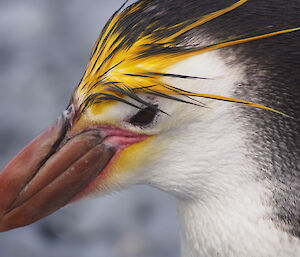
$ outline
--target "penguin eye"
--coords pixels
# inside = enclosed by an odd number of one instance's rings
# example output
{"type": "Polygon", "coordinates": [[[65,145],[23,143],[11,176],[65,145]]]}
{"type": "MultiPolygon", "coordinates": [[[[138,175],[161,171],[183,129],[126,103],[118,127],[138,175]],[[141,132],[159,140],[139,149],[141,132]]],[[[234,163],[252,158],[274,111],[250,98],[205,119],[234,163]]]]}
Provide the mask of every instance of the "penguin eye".
{"type": "Polygon", "coordinates": [[[147,107],[143,109],[142,109],[130,119],[129,123],[135,126],[144,126],[148,125],[152,123],[159,109],[151,107],[147,107]]]}

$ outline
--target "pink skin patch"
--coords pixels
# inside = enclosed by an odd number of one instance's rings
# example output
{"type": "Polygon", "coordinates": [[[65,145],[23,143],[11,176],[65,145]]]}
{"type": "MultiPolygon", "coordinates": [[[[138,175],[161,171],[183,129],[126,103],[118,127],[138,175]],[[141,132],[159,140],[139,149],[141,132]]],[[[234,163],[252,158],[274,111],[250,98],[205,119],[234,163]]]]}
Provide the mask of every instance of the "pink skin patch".
{"type": "MultiPolygon", "coordinates": [[[[149,136],[135,133],[129,131],[114,127],[108,126],[95,126],[94,129],[99,129],[103,135],[104,138],[102,142],[107,145],[116,148],[117,150],[115,154],[106,166],[94,180],[86,187],[76,195],[69,203],[77,201],[89,195],[97,190],[97,185],[102,182],[100,181],[105,179],[107,173],[117,157],[118,157],[122,150],[134,144],[139,143],[149,138],[149,136]]],[[[88,130],[93,129],[92,127],[88,130]]]]}

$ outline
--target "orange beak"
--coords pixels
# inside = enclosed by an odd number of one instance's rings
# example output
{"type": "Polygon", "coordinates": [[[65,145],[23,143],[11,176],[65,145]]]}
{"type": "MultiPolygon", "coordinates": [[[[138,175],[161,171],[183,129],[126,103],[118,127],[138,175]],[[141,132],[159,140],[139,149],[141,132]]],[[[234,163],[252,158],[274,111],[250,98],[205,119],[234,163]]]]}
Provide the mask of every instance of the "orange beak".
{"type": "Polygon", "coordinates": [[[72,198],[90,184],[101,172],[107,165],[116,152],[116,148],[103,142],[103,136],[100,130],[94,129],[83,132],[71,138],[67,138],[67,131],[70,125],[70,113],[66,112],[59,117],[55,123],[50,126],[19,153],[0,173],[0,232],[27,225],[32,223],[52,213],[68,203],[72,198]]]}

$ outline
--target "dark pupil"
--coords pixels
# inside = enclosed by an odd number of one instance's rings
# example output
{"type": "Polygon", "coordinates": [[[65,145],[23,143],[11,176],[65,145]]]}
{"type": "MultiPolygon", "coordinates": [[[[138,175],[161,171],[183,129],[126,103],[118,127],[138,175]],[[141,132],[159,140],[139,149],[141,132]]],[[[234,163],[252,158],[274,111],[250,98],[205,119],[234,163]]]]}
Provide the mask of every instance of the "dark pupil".
{"type": "Polygon", "coordinates": [[[155,117],[157,113],[157,110],[153,108],[149,107],[147,107],[141,110],[135,115],[130,119],[129,123],[130,123],[133,125],[139,126],[143,126],[147,125],[151,123],[155,117]]]}

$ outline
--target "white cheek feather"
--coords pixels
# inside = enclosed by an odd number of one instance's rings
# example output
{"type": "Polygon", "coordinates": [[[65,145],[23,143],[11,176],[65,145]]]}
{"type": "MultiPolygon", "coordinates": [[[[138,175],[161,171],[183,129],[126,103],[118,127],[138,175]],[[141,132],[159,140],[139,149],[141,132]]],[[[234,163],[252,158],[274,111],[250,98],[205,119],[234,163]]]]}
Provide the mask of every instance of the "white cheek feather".
{"type": "MultiPolygon", "coordinates": [[[[162,133],[157,136],[153,145],[153,152],[160,148],[160,157],[153,161],[150,166],[146,165],[139,173],[136,183],[146,183],[172,194],[176,197],[179,220],[181,225],[182,256],[187,257],[212,256],[300,256],[296,250],[297,244],[284,232],[280,232],[267,217],[271,210],[264,202],[270,193],[265,186],[256,182],[255,177],[259,171],[257,165],[247,157],[246,134],[238,118],[238,104],[234,104],[215,100],[200,99],[208,108],[197,107],[180,103],[173,104],[171,118],[161,126],[162,133]]],[[[179,63],[167,72],[178,74],[213,78],[208,80],[196,80],[170,79],[164,80],[170,85],[195,92],[215,94],[230,97],[239,81],[245,80],[243,67],[227,66],[216,51],[193,57],[179,63]]]]}

